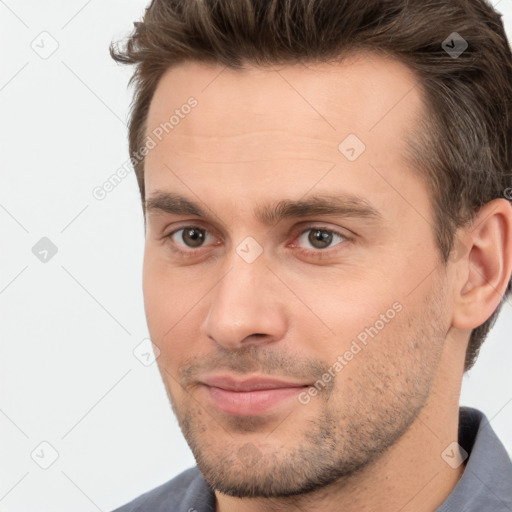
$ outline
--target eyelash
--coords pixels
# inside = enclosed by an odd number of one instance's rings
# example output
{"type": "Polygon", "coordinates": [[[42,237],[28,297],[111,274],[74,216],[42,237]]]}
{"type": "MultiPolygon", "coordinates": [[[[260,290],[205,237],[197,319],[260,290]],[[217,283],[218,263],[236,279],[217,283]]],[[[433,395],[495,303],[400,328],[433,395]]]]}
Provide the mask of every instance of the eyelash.
{"type": "MultiPolygon", "coordinates": [[[[299,238],[307,232],[315,230],[326,232],[332,235],[338,236],[345,239],[331,247],[328,247],[324,249],[310,249],[298,248],[299,253],[307,256],[311,256],[319,258],[325,257],[325,254],[332,248],[336,247],[344,242],[352,240],[348,236],[335,230],[322,226],[314,225],[302,230],[295,235],[294,236],[294,240],[299,238]]],[[[172,237],[181,231],[189,228],[203,230],[208,233],[206,229],[198,225],[188,225],[177,229],[164,236],[164,238],[169,240],[171,243],[171,250],[182,257],[188,258],[197,257],[197,251],[191,248],[188,250],[179,249],[172,241],[172,237]]],[[[204,248],[204,246],[200,246],[197,250],[204,248]]]]}

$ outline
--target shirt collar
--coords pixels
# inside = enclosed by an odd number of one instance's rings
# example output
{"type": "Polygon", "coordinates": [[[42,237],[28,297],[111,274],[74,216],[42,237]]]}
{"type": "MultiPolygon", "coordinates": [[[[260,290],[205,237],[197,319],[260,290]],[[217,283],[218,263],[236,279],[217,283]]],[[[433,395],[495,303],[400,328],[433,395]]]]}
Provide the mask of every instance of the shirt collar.
{"type": "Polygon", "coordinates": [[[459,414],[458,442],[469,454],[463,474],[450,494],[436,512],[485,512],[512,511],[512,462],[505,448],[493,430],[487,417],[479,410],[468,407],[460,407],[459,414]]]}

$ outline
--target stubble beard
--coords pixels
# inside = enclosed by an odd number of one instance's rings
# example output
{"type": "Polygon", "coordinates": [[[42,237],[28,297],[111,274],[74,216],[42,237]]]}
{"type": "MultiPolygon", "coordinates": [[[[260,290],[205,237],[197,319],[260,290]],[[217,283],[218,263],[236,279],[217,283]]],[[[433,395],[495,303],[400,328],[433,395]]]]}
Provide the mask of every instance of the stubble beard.
{"type": "MultiPolygon", "coordinates": [[[[359,359],[359,380],[339,378],[328,394],[319,397],[320,413],[297,422],[295,410],[293,425],[286,419],[276,427],[265,428],[266,419],[259,417],[245,417],[215,418],[190,396],[186,395],[178,407],[166,385],[171,404],[185,438],[205,479],[214,490],[238,498],[284,498],[310,493],[334,484],[341,486],[350,477],[368,467],[402,436],[414,422],[427,401],[441,355],[445,332],[438,324],[443,305],[436,299],[432,299],[425,309],[422,322],[412,334],[402,354],[394,354],[378,351],[376,356],[370,351],[359,359]],[[262,432],[258,441],[250,441],[257,432],[262,432]],[[340,394],[340,384],[344,389],[340,394]]],[[[389,336],[375,339],[373,343],[389,344],[391,340],[389,336]]],[[[309,405],[298,405],[299,412],[308,410],[309,405]]]]}

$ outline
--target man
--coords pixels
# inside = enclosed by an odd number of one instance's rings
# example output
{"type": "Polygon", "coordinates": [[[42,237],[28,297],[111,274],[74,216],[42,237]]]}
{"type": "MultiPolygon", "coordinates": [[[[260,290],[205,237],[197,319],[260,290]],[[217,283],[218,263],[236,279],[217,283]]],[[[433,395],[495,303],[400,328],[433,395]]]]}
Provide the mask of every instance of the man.
{"type": "Polygon", "coordinates": [[[154,0],[122,50],[112,45],[111,54],[119,62],[135,64],[135,98],[129,130],[131,156],[140,188],[146,223],[144,274],[145,307],[151,339],[159,350],[158,365],[168,396],[198,465],[118,510],[122,511],[402,511],[512,511],[512,463],[485,416],[476,409],[458,407],[462,375],[473,365],[479,348],[509,293],[512,268],[512,56],[500,16],[485,0],[334,0],[154,0]]]}

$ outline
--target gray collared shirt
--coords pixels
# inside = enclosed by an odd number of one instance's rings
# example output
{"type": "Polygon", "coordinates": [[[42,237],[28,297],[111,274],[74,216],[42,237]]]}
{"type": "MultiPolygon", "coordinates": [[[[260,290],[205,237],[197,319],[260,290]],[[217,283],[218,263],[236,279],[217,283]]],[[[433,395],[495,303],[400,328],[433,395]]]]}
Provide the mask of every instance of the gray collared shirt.
{"type": "MultiPolygon", "coordinates": [[[[486,416],[476,408],[460,407],[459,416],[459,443],[469,455],[462,476],[448,497],[435,512],[512,512],[512,462],[503,445],[493,430],[486,416]]],[[[170,481],[142,495],[113,512],[215,512],[215,499],[213,491],[198,469],[194,467],[185,471],[170,481]]]]}

